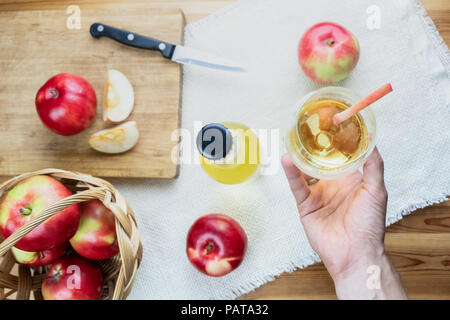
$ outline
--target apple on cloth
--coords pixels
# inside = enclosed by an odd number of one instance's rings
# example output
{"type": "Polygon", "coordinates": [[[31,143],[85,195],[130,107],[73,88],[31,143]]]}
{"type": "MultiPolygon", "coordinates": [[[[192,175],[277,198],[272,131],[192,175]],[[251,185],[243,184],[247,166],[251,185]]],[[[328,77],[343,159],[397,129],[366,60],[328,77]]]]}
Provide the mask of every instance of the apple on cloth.
{"type": "Polygon", "coordinates": [[[345,28],[335,23],[327,22],[323,22],[315,25],[308,29],[300,40],[298,51],[299,61],[300,65],[307,76],[311,78],[314,82],[321,84],[332,84],[346,79],[357,64],[360,56],[360,48],[358,40],[345,28]]]}
{"type": "MultiPolygon", "coordinates": [[[[58,201],[72,195],[71,191],[59,181],[49,176],[41,175],[31,177],[22,181],[9,191],[0,201],[0,234],[6,239],[15,231],[27,222],[58,201]]],[[[15,247],[21,250],[33,252],[37,252],[45,250],[69,241],[75,233],[78,227],[80,219],[80,208],[78,204],[74,204],[56,214],[35,228],[16,243],[15,247]]]]}
{"type": "Polygon", "coordinates": [[[193,224],[188,233],[186,251],[189,259],[193,266],[203,273],[210,276],[217,277],[223,276],[229,273],[238,267],[241,263],[244,257],[247,247],[247,237],[245,232],[238,222],[226,215],[222,214],[210,214],[200,218],[193,224]]]}

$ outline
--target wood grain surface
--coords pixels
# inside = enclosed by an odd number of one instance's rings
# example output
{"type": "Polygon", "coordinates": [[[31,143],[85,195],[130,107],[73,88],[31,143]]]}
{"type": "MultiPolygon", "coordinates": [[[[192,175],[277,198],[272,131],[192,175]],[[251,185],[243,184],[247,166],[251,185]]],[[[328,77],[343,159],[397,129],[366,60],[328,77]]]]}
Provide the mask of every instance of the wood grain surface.
{"type": "Polygon", "coordinates": [[[2,73],[0,80],[0,121],[3,125],[0,134],[0,140],[11,142],[0,144],[0,175],[14,175],[50,167],[82,172],[103,177],[168,178],[174,178],[177,174],[178,167],[172,159],[172,152],[178,142],[171,139],[172,133],[178,129],[180,121],[181,66],[161,57],[159,52],[136,49],[105,38],[95,39],[89,35],[89,26],[95,22],[101,22],[138,33],[145,34],[174,43],[182,43],[184,18],[180,9],[99,8],[82,10],[81,29],[70,29],[65,25],[68,15],[65,10],[14,11],[0,12],[0,36],[2,43],[0,54],[0,69],[2,73]],[[52,76],[61,72],[74,73],[82,76],[92,84],[97,94],[97,116],[91,127],[76,136],[64,137],[53,133],[42,124],[36,112],[34,101],[37,90],[52,76]],[[135,104],[133,114],[126,120],[136,120],[140,133],[140,138],[136,147],[126,153],[115,155],[102,154],[91,149],[88,143],[89,136],[97,131],[115,126],[102,120],[102,110],[107,69],[117,69],[128,77],[134,88],[135,104]]]}
{"type": "MultiPolygon", "coordinates": [[[[388,229],[386,240],[387,251],[401,277],[409,297],[413,299],[450,299],[450,201],[419,210],[388,229]]],[[[234,1],[228,1],[214,0],[184,0],[133,1],[117,0],[105,1],[85,0],[71,1],[57,0],[50,1],[30,0],[1,0],[0,10],[36,10],[57,8],[64,9],[70,4],[79,4],[81,8],[128,7],[136,5],[145,8],[181,8],[185,14],[187,23],[200,19],[234,1]]],[[[253,299],[335,299],[334,286],[327,272],[321,263],[296,272],[281,275],[278,279],[259,288],[242,298],[253,299]]],[[[450,45],[450,0],[421,0],[430,16],[434,21],[446,43],[450,45]]]]}

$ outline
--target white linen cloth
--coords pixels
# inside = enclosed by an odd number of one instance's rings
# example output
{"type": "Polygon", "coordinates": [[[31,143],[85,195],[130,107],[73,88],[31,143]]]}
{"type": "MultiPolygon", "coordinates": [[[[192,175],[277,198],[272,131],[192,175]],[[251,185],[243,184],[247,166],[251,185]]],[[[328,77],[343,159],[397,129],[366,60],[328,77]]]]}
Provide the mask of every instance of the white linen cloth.
{"type": "Polygon", "coordinates": [[[280,129],[279,147],[268,151],[275,174],[262,176],[252,183],[232,187],[220,185],[207,177],[198,164],[182,164],[179,178],[172,181],[112,179],[136,213],[145,254],[129,299],[222,299],[235,298],[273,279],[278,275],[320,261],[309,245],[300,223],[294,201],[278,161],[283,151],[284,131],[292,120],[294,104],[304,95],[317,87],[302,72],[297,61],[297,43],[307,28],[320,21],[333,21],[343,25],[355,34],[361,44],[361,58],[357,67],[348,79],[339,84],[364,95],[391,80],[395,91],[373,106],[377,118],[378,146],[385,160],[387,186],[389,193],[387,224],[392,224],[413,210],[446,200],[450,192],[450,53],[419,1],[413,0],[318,0],[310,1],[288,0],[241,0],[200,21],[186,26],[185,44],[241,63],[250,70],[246,75],[218,72],[196,67],[184,67],[182,128],[191,133],[191,139],[185,137],[184,156],[195,160],[194,137],[194,121],[210,122],[235,121],[243,123],[254,129],[280,129]],[[235,218],[247,232],[249,243],[246,258],[237,270],[222,278],[207,277],[194,269],[186,258],[185,245],[187,230],[198,217],[211,212],[225,213],[235,218]],[[378,16],[380,24],[376,29],[378,16]]]}

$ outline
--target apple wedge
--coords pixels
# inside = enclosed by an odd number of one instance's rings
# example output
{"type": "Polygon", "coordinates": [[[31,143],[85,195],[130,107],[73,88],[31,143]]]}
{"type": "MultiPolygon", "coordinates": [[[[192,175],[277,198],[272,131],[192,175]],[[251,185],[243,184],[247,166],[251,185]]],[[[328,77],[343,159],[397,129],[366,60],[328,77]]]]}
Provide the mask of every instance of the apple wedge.
{"type": "Polygon", "coordinates": [[[103,153],[114,154],[122,153],[127,151],[133,148],[137,144],[139,137],[139,132],[136,121],[130,121],[109,129],[100,131],[92,135],[89,140],[89,145],[95,150],[103,153]]]}
{"type": "Polygon", "coordinates": [[[107,77],[105,87],[103,113],[103,119],[104,121],[117,123],[126,120],[133,110],[134,104],[134,90],[129,80],[124,74],[117,70],[107,70],[107,77]]]}

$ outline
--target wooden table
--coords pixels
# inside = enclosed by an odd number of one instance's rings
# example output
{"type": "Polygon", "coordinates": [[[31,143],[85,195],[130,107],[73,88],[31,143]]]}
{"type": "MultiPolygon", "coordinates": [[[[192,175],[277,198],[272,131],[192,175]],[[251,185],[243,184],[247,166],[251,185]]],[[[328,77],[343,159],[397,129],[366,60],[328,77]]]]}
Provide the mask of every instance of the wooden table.
{"type": "MultiPolygon", "coordinates": [[[[386,244],[389,255],[401,277],[409,297],[413,299],[450,299],[450,200],[449,202],[419,210],[388,229],[386,237],[386,244]]],[[[180,8],[185,12],[187,23],[200,19],[234,1],[232,0],[159,0],[137,1],[115,0],[110,1],[92,0],[1,0],[0,10],[21,10],[28,9],[32,10],[43,9],[65,8],[70,4],[77,4],[82,8],[98,8],[108,6],[124,6],[137,5],[143,8],[160,7],[180,8]]],[[[322,264],[318,264],[289,274],[283,274],[276,280],[243,297],[249,299],[335,299],[334,287],[330,277],[322,264]]],[[[440,31],[446,43],[450,45],[450,0],[421,0],[440,31]]]]}

